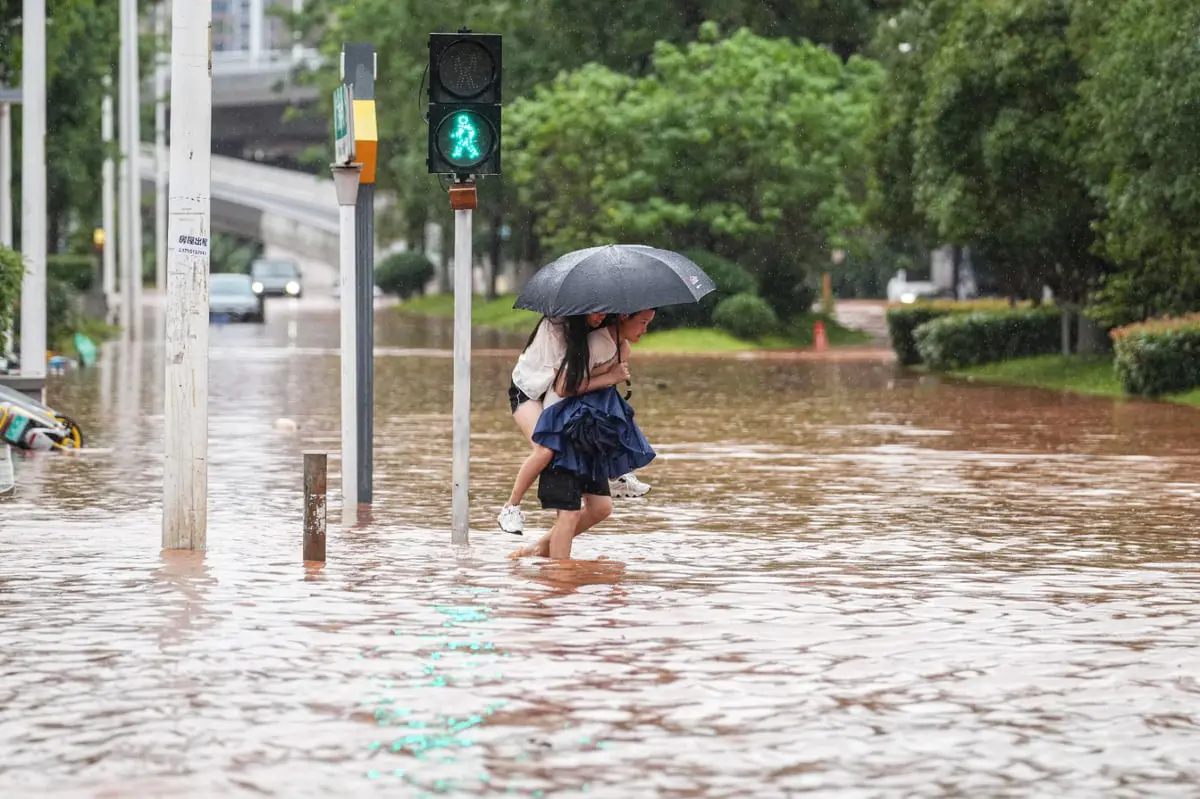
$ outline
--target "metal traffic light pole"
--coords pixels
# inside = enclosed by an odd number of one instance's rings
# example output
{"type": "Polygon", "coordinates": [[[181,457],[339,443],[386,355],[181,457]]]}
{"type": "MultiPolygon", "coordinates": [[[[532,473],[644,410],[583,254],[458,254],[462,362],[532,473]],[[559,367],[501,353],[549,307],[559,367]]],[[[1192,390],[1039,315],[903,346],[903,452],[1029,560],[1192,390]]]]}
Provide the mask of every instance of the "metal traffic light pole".
{"type": "Polygon", "coordinates": [[[478,203],[475,180],[478,175],[500,175],[501,36],[496,34],[475,34],[464,28],[455,33],[432,33],[429,39],[428,173],[453,175],[454,181],[448,192],[455,218],[452,437],[452,508],[451,541],[456,546],[469,544],[469,484],[473,259],[472,245],[473,213],[478,203]]]}

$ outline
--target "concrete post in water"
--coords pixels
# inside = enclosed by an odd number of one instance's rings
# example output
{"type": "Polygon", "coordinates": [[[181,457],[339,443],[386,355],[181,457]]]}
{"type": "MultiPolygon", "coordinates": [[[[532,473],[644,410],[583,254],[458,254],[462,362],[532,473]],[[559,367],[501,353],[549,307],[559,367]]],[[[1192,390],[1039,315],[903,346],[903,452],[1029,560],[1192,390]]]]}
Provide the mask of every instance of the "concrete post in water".
{"type": "Polygon", "coordinates": [[[327,500],[327,453],[305,452],[303,458],[304,469],[303,473],[305,509],[304,515],[303,560],[325,562],[326,558],[327,500]]]}
{"type": "Polygon", "coordinates": [[[130,98],[128,84],[130,49],[124,44],[127,33],[127,18],[132,10],[135,15],[134,0],[119,0],[119,20],[118,101],[117,116],[118,138],[117,181],[118,191],[117,212],[119,231],[117,238],[119,249],[117,253],[120,298],[118,323],[122,329],[122,336],[128,336],[132,327],[133,297],[130,277],[133,239],[130,209],[130,173],[127,168],[134,145],[128,123],[130,98]]]}
{"type": "Polygon", "coordinates": [[[129,300],[129,333],[134,338],[141,338],[142,248],[141,187],[140,164],[140,91],[138,49],[139,41],[137,0],[121,0],[121,52],[124,57],[121,75],[121,84],[124,101],[121,107],[122,164],[127,188],[124,207],[120,211],[128,220],[124,233],[128,258],[124,265],[129,271],[121,276],[128,282],[128,291],[123,292],[123,298],[129,300]]]}
{"type": "Polygon", "coordinates": [[[109,323],[113,322],[113,310],[116,304],[116,255],[118,243],[114,190],[115,168],[111,150],[114,133],[113,106],[111,88],[111,76],[105,75],[103,81],[101,135],[105,153],[102,169],[102,225],[105,235],[104,247],[102,253],[102,282],[109,323]]]}
{"type": "Polygon", "coordinates": [[[455,220],[453,360],[452,440],[452,544],[465,545],[469,542],[469,479],[471,368],[471,312],[473,283],[472,232],[473,211],[477,206],[477,195],[474,181],[458,181],[450,190],[450,198],[455,220]]]}
{"type": "Polygon", "coordinates": [[[157,45],[155,77],[155,237],[155,288],[160,292],[164,290],[166,279],[167,245],[166,237],[167,219],[167,186],[169,167],[166,146],[166,88],[169,65],[169,54],[164,41],[168,11],[167,1],[160,0],[155,12],[155,24],[157,45]]]}
{"type": "Polygon", "coordinates": [[[209,301],[212,79],[211,70],[211,3],[188,0],[173,0],[171,70],[174,95],[189,98],[172,112],[170,155],[165,369],[165,447],[162,545],[164,549],[203,549],[206,545],[207,519],[208,383],[209,301]]]}
{"type": "Polygon", "coordinates": [[[374,209],[377,148],[378,141],[375,107],[376,52],[374,45],[363,43],[345,43],[342,55],[342,80],[351,90],[355,161],[362,165],[359,181],[356,212],[357,248],[356,258],[357,300],[357,401],[359,405],[357,420],[358,456],[358,502],[369,505],[373,500],[374,326],[374,209]]]}
{"type": "Polygon", "coordinates": [[[22,16],[23,36],[22,56],[23,96],[22,145],[22,227],[21,250],[26,262],[27,271],[22,284],[21,305],[22,311],[20,365],[21,371],[25,376],[42,377],[47,373],[47,300],[46,295],[47,205],[45,136],[46,128],[46,37],[45,0],[24,0],[22,16]]]}

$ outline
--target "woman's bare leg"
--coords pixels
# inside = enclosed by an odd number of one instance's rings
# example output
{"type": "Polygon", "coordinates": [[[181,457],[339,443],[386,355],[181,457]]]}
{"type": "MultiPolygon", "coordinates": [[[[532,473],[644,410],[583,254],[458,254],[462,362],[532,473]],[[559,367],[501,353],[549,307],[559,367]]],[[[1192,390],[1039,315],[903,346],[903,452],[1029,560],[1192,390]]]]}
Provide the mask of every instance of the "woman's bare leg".
{"type": "Polygon", "coordinates": [[[526,493],[553,456],[552,452],[532,442],[532,435],[543,408],[542,402],[531,400],[521,404],[513,415],[514,420],[523,435],[531,444],[533,451],[525,460],[519,471],[507,504],[518,506],[526,493]],[[538,450],[543,450],[550,454],[548,458],[538,450]],[[544,458],[544,465],[537,466],[544,458]]]}
{"type": "MultiPolygon", "coordinates": [[[[610,497],[597,495],[585,495],[583,501],[583,509],[578,514],[575,528],[572,539],[590,529],[610,516],[613,509],[613,504],[610,497]]],[[[554,527],[539,540],[533,544],[511,553],[509,557],[513,559],[524,557],[550,557],[550,545],[554,527]]]]}

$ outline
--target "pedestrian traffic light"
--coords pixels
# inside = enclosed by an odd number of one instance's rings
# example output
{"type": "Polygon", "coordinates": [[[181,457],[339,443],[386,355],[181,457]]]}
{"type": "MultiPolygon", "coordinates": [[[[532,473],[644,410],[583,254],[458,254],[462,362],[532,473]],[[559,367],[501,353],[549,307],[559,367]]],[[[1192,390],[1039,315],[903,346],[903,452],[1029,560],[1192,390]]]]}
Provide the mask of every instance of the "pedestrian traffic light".
{"type": "Polygon", "coordinates": [[[464,29],[456,33],[431,33],[429,38],[428,141],[427,167],[430,174],[452,174],[457,176],[501,174],[501,101],[502,51],[500,34],[476,34],[464,29]]]}

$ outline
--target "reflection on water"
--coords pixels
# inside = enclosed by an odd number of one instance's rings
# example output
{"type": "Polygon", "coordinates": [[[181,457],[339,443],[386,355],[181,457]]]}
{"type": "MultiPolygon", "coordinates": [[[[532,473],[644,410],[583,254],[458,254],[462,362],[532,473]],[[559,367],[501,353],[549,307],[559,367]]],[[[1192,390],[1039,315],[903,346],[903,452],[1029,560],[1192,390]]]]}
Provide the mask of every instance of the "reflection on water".
{"type": "MultiPolygon", "coordinates": [[[[377,335],[376,506],[354,530],[329,529],[329,563],[317,570],[301,563],[303,450],[331,450],[331,522],[337,511],[338,378],[335,313],[279,304],[267,325],[212,330],[209,553],[159,553],[163,359],[155,349],[107,345],[97,370],[56,379],[50,399],[80,421],[98,453],[76,457],[17,456],[18,490],[0,503],[0,784],[5,796],[430,795],[769,797],[812,789],[856,795],[1192,795],[1200,770],[1197,734],[1200,544],[1196,540],[1200,434],[1194,409],[952,385],[902,375],[889,366],[635,358],[635,407],[661,457],[641,474],[655,489],[643,500],[618,500],[614,519],[577,542],[575,563],[506,560],[518,540],[495,529],[494,515],[525,452],[507,413],[508,354],[475,359],[471,549],[449,547],[451,360],[407,351],[450,346],[447,330],[381,315],[377,335]],[[279,417],[295,420],[296,432],[275,429],[279,417]]],[[[551,521],[529,504],[531,528],[551,521]]],[[[479,347],[513,346],[500,337],[479,347]]]]}

